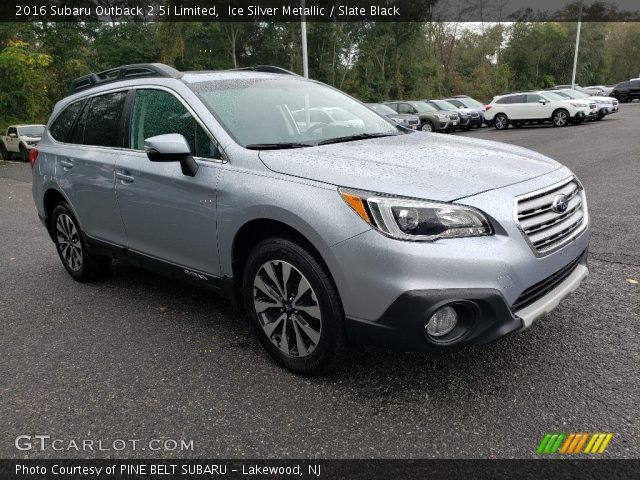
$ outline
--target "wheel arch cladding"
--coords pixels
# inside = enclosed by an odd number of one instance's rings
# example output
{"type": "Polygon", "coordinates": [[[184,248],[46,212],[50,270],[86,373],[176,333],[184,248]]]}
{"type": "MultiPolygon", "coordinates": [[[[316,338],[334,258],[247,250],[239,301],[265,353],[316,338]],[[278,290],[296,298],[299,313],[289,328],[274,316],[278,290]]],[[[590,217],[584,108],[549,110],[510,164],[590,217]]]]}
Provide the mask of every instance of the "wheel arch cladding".
{"type": "Polygon", "coordinates": [[[256,218],[247,222],[236,232],[231,249],[231,261],[232,265],[234,303],[240,307],[243,303],[241,299],[242,295],[243,269],[247,258],[253,248],[260,242],[271,237],[281,237],[296,243],[307,250],[318,262],[325,271],[335,289],[336,285],[330,270],[319,250],[305,235],[293,227],[281,221],[269,218],[256,218]]]}

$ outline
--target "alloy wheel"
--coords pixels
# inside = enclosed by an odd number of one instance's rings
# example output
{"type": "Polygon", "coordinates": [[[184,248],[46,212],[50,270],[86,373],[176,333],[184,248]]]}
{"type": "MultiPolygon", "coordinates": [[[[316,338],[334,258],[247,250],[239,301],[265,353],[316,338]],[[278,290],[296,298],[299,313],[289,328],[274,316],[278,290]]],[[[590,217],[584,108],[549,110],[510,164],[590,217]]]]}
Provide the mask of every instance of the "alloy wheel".
{"type": "Polygon", "coordinates": [[[56,242],[60,250],[62,258],[70,269],[74,271],[78,271],[82,268],[83,260],[83,252],[78,231],[73,221],[69,215],[62,213],[57,217],[56,224],[56,242]]]}
{"type": "Polygon", "coordinates": [[[422,131],[427,132],[431,132],[433,131],[433,127],[430,122],[426,122],[422,125],[421,129],[422,131]]]}
{"type": "Polygon", "coordinates": [[[506,117],[502,115],[498,115],[494,120],[494,124],[496,129],[505,129],[507,126],[507,121],[506,117]]]}
{"type": "Polygon", "coordinates": [[[561,127],[566,125],[568,121],[568,116],[566,112],[562,111],[557,111],[554,117],[554,124],[561,127]]]}
{"type": "Polygon", "coordinates": [[[322,316],[316,295],[307,278],[295,267],[288,262],[277,260],[271,260],[262,265],[254,278],[253,301],[260,325],[267,338],[286,355],[299,358],[308,356],[314,351],[320,340],[322,329],[322,316]]]}

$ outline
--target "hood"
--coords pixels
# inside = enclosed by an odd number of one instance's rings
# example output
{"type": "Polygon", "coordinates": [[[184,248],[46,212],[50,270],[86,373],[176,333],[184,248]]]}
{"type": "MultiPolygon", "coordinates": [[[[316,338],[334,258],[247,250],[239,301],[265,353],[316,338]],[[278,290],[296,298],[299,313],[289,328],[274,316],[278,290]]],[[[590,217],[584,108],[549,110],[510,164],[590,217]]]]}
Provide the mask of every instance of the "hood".
{"type": "Polygon", "coordinates": [[[541,154],[522,148],[503,143],[417,132],[403,135],[289,150],[260,151],[260,158],[269,169],[280,173],[340,186],[383,193],[443,201],[451,201],[485,191],[516,183],[546,174],[561,167],[559,163],[541,154]]]}
{"type": "Polygon", "coordinates": [[[595,100],[604,101],[611,103],[613,99],[612,97],[598,96],[593,95],[588,98],[595,100]]]}

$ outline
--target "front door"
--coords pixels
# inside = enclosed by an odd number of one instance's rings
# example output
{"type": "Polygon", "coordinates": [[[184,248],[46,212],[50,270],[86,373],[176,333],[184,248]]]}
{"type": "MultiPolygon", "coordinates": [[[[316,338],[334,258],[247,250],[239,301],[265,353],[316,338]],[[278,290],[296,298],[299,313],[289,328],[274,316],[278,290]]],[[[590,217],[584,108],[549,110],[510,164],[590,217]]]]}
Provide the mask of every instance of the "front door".
{"type": "Polygon", "coordinates": [[[199,272],[215,277],[219,274],[216,222],[216,181],[220,163],[216,160],[217,150],[213,141],[181,100],[174,93],[159,89],[139,89],[135,91],[132,107],[128,143],[132,150],[125,152],[120,158],[116,167],[116,194],[127,234],[127,245],[131,251],[187,269],[190,275],[199,275],[199,272]],[[156,163],[149,160],[143,149],[146,138],[169,133],[182,134],[187,140],[200,168],[194,177],[183,175],[179,163],[156,163]]]}

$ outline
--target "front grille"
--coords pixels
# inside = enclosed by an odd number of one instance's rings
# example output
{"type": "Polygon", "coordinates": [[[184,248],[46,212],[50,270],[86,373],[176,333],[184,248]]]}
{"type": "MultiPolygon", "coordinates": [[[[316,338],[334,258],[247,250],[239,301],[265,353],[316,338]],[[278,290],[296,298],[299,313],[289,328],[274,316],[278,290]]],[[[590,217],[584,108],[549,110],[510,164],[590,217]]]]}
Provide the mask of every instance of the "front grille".
{"type": "Polygon", "coordinates": [[[451,120],[458,120],[458,118],[459,118],[457,114],[450,114],[449,117],[451,120]]]}
{"type": "Polygon", "coordinates": [[[471,115],[471,117],[475,118],[479,117],[479,113],[477,112],[472,112],[471,115]]]}
{"type": "Polygon", "coordinates": [[[586,253],[585,252],[566,266],[557,272],[540,282],[539,282],[525,290],[517,299],[511,308],[512,311],[516,311],[524,308],[533,303],[554,289],[568,277],[569,277],[578,265],[586,253]]]}
{"type": "Polygon", "coordinates": [[[548,254],[573,239],[587,227],[588,219],[584,191],[574,177],[550,187],[518,197],[515,201],[515,220],[536,252],[540,254],[548,254]],[[563,196],[567,204],[566,209],[561,211],[553,205],[563,196]]]}
{"type": "Polygon", "coordinates": [[[612,102],[614,106],[617,106],[618,105],[618,101],[615,99],[613,99],[612,102]]]}
{"type": "Polygon", "coordinates": [[[411,124],[418,124],[419,122],[419,120],[417,119],[412,119],[408,120],[408,123],[411,124]]]}
{"type": "Polygon", "coordinates": [[[589,107],[592,109],[596,108],[596,103],[591,103],[590,102],[589,107]]]}

